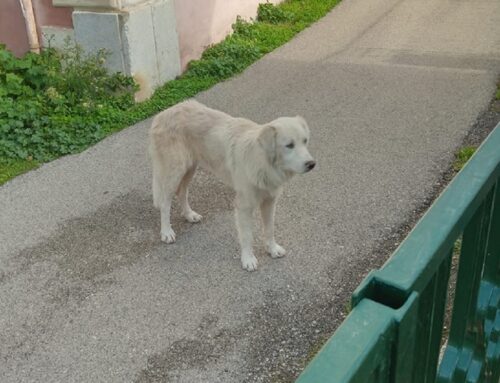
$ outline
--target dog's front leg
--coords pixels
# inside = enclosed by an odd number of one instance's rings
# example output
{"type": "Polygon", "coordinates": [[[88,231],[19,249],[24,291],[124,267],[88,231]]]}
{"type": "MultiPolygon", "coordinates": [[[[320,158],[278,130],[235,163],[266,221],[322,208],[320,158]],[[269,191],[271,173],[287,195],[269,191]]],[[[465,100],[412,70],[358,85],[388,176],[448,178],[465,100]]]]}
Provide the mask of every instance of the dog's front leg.
{"type": "Polygon", "coordinates": [[[171,202],[170,197],[165,201],[164,201],[160,207],[161,225],[161,240],[167,243],[174,243],[176,238],[175,233],[172,229],[170,219],[171,202]]]}
{"type": "Polygon", "coordinates": [[[283,257],[286,253],[285,249],[279,245],[275,242],[274,233],[274,220],[275,210],[277,199],[278,198],[272,197],[263,200],[260,206],[264,229],[265,246],[266,250],[272,258],[276,258],[283,257]]]}
{"type": "Polygon", "coordinates": [[[252,245],[253,239],[253,235],[252,231],[253,227],[253,207],[242,195],[237,195],[235,212],[236,222],[241,249],[241,260],[243,269],[250,271],[253,271],[257,269],[258,262],[253,252],[252,245]]]}

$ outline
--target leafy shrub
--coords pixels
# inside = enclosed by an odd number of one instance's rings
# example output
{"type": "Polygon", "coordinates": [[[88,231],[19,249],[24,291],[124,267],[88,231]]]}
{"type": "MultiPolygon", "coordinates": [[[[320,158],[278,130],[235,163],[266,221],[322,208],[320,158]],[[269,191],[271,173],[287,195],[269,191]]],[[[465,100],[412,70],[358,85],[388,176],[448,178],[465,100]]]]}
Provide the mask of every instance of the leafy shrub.
{"type": "Polygon", "coordinates": [[[239,16],[237,16],[237,18],[234,24],[232,24],[233,34],[243,38],[248,38],[252,39],[255,38],[255,23],[249,22],[245,20],[239,16]]]}
{"type": "Polygon", "coordinates": [[[0,157],[15,159],[33,159],[44,161],[63,155],[78,152],[101,139],[105,135],[104,128],[110,121],[110,117],[121,111],[126,110],[134,104],[134,94],[136,86],[132,78],[119,74],[108,74],[103,65],[107,55],[102,51],[92,55],[85,55],[79,46],[69,46],[64,50],[47,49],[38,54],[29,53],[18,59],[0,45],[0,157]]]}
{"type": "Polygon", "coordinates": [[[188,76],[207,77],[214,77],[220,79],[225,79],[236,73],[240,72],[262,55],[258,47],[251,41],[239,38],[238,36],[232,35],[227,38],[223,43],[212,46],[204,52],[200,60],[191,62],[189,66],[188,76]]]}
{"type": "Polygon", "coordinates": [[[257,20],[259,22],[264,22],[272,24],[277,24],[289,22],[293,19],[293,14],[284,10],[280,7],[278,7],[271,3],[262,3],[258,5],[257,20]]]}

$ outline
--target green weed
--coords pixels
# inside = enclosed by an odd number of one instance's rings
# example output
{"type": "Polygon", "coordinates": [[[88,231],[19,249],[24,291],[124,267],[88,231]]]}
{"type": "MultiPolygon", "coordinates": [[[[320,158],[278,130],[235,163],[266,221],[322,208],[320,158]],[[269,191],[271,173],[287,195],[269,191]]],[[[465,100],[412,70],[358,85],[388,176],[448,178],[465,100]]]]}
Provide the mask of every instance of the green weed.
{"type": "Polygon", "coordinates": [[[475,152],[477,148],[472,146],[468,146],[461,148],[457,154],[456,155],[455,161],[453,165],[454,169],[457,171],[461,170],[466,163],[472,156],[475,152]]]}
{"type": "Polygon", "coordinates": [[[24,173],[37,167],[38,167],[38,163],[36,161],[22,160],[0,160],[0,185],[1,185],[10,179],[14,177],[24,173]]]}

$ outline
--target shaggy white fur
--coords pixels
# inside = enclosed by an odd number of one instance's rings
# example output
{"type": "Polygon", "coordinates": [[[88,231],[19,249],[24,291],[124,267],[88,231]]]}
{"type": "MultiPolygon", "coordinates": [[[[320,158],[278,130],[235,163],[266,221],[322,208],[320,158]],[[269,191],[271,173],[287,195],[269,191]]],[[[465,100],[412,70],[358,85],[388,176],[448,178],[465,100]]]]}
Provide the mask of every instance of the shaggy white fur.
{"type": "Polygon", "coordinates": [[[241,249],[241,261],[244,269],[251,271],[257,269],[257,261],[252,248],[253,235],[252,230],[252,219],[255,208],[260,207],[263,220],[266,250],[273,258],[285,256],[285,250],[274,241],[274,216],[276,201],[282,190],[282,185],[295,174],[308,172],[316,165],[307,148],[310,133],[306,121],[301,117],[281,117],[267,124],[260,125],[246,119],[232,117],[222,112],[209,108],[193,99],[179,104],[160,113],[154,118],[150,132],[150,153],[153,169],[153,191],[154,205],[161,211],[161,239],[169,244],[175,241],[175,234],[170,223],[170,210],[173,197],[177,192],[183,215],[189,222],[199,222],[202,217],[191,209],[188,200],[188,185],[199,165],[211,172],[236,191],[236,221],[241,249]]]}

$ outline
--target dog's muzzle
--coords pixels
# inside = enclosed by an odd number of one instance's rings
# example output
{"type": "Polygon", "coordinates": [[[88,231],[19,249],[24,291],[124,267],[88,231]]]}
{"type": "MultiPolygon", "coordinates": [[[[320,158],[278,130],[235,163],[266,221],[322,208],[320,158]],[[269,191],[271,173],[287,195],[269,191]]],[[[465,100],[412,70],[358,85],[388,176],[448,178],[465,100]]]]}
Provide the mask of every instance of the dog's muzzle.
{"type": "Polygon", "coordinates": [[[310,171],[311,170],[315,167],[316,163],[315,161],[308,161],[305,163],[306,171],[310,171]]]}

